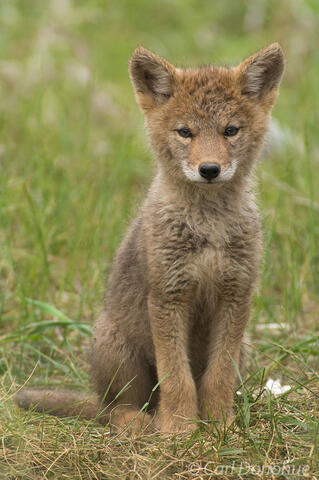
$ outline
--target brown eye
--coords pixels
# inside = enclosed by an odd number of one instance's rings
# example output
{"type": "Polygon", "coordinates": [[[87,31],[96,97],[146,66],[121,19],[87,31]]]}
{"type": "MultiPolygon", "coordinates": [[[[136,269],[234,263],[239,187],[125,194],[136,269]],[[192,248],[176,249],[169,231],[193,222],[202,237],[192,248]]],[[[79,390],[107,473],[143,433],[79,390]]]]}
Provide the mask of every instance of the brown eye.
{"type": "Polygon", "coordinates": [[[234,126],[230,126],[226,128],[224,132],[224,136],[227,137],[234,136],[238,133],[239,129],[239,128],[234,126]]]}
{"type": "Polygon", "coordinates": [[[192,133],[190,129],[186,127],[183,127],[177,130],[177,131],[180,136],[184,138],[188,138],[192,137],[192,133]]]}

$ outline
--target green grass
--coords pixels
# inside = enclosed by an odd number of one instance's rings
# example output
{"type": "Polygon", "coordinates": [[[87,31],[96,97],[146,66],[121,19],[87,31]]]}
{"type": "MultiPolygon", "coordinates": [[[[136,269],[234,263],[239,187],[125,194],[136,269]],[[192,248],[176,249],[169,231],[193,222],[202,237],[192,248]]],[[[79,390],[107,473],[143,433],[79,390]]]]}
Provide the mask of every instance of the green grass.
{"type": "Polygon", "coordinates": [[[319,93],[319,4],[314,0],[245,1],[241,0],[107,1],[97,0],[5,1],[0,2],[0,224],[0,479],[182,479],[223,478],[271,478],[269,472],[258,473],[258,468],[273,466],[274,478],[297,478],[298,467],[309,469],[308,478],[318,478],[319,326],[319,93]],[[201,425],[191,438],[183,436],[168,438],[147,435],[132,441],[110,436],[108,429],[75,419],[60,419],[18,410],[11,397],[25,381],[30,385],[66,385],[83,390],[90,388],[87,358],[90,327],[99,310],[106,275],[119,242],[145,191],[152,175],[152,157],[147,146],[142,117],[136,107],[127,72],[127,62],[134,47],[140,43],[179,65],[196,65],[208,63],[233,64],[272,41],[280,41],[287,56],[287,70],[274,116],[286,133],[280,143],[258,166],[258,194],[265,232],[265,260],[261,283],[256,295],[249,328],[253,341],[250,374],[238,399],[236,421],[228,430],[201,425]],[[293,389],[279,398],[260,394],[268,377],[279,378],[293,389]],[[244,476],[243,460],[256,467],[244,476]],[[277,332],[266,327],[271,323],[284,323],[277,332]]]}

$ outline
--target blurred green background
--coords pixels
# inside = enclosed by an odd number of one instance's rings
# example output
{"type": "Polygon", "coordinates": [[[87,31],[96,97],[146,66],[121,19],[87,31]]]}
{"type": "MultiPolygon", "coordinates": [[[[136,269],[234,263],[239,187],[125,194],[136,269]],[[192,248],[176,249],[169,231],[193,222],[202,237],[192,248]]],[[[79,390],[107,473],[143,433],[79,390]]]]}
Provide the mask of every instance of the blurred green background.
{"type": "MultiPolygon", "coordinates": [[[[128,60],[133,49],[140,44],[154,51],[179,66],[190,66],[210,63],[234,65],[263,46],[276,41],[281,43],[287,58],[287,68],[274,116],[278,120],[271,142],[273,146],[258,168],[258,189],[265,233],[265,263],[261,285],[257,293],[251,327],[252,331],[258,322],[286,322],[293,337],[317,330],[319,279],[318,237],[319,119],[318,79],[319,75],[319,3],[314,0],[223,0],[101,1],[97,0],[7,1],[0,2],[0,132],[1,197],[0,324],[6,350],[8,334],[49,317],[42,310],[27,303],[26,298],[36,299],[55,306],[73,320],[91,324],[98,312],[107,273],[115,250],[152,177],[153,161],[147,144],[142,117],[136,106],[127,71],[128,60]]],[[[64,329],[48,329],[20,336],[0,360],[4,373],[9,366],[21,381],[37,359],[47,366],[43,353],[60,359],[57,344],[65,342],[64,329]]]]}

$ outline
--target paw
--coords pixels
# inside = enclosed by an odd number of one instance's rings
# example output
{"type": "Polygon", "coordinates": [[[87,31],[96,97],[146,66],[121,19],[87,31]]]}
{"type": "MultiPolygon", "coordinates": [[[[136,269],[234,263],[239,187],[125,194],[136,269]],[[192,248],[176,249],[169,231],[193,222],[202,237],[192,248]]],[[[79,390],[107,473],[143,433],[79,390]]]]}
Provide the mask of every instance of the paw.
{"type": "Polygon", "coordinates": [[[187,418],[175,415],[168,418],[162,418],[160,422],[160,429],[161,433],[168,434],[174,434],[192,432],[197,428],[197,424],[193,422],[191,418],[187,418]]]}
{"type": "Polygon", "coordinates": [[[136,410],[129,410],[121,412],[112,415],[111,420],[111,429],[117,434],[124,436],[134,436],[140,434],[144,434],[153,433],[155,430],[155,417],[147,413],[136,410]]]}
{"type": "Polygon", "coordinates": [[[233,393],[232,384],[223,382],[219,382],[216,384],[207,381],[202,384],[199,395],[200,418],[205,421],[211,421],[219,422],[228,426],[233,422],[233,393]]]}

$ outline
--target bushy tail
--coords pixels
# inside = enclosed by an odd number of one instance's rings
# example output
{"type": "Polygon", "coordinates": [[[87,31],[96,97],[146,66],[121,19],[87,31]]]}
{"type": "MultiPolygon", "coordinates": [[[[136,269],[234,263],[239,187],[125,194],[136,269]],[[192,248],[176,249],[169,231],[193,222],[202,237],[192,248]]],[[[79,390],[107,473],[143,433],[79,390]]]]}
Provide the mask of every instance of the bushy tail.
{"type": "Polygon", "coordinates": [[[86,419],[95,419],[100,422],[102,420],[99,414],[99,402],[97,397],[93,395],[87,395],[73,391],[63,390],[48,390],[33,388],[23,388],[16,394],[15,399],[18,406],[26,410],[31,409],[41,413],[43,412],[60,417],[74,416],[86,419]]]}

